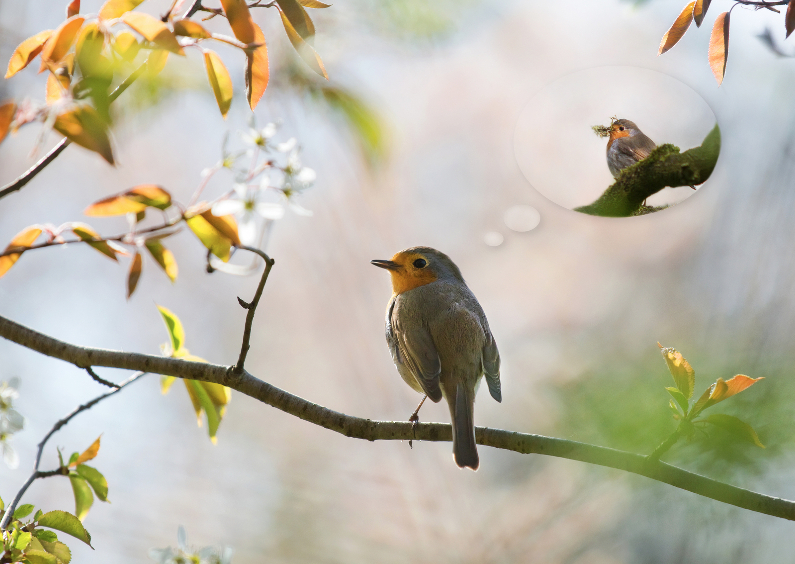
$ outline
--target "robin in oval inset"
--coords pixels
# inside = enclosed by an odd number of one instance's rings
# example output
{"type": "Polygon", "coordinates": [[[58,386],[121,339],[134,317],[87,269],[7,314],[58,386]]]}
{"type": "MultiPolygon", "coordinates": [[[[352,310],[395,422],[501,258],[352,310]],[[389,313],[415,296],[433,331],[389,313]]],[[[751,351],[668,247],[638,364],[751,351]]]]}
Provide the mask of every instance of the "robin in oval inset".
{"type": "MultiPolygon", "coordinates": [[[[634,122],[626,119],[614,119],[609,129],[609,137],[607,145],[607,164],[613,177],[618,178],[621,170],[646,158],[657,146],[651,139],[642,132],[634,122]]],[[[689,186],[695,190],[695,186],[689,186]]]]}
{"type": "MultiPolygon", "coordinates": [[[[402,378],[411,388],[438,403],[444,397],[449,407],[452,423],[454,460],[458,466],[478,470],[479,459],[476,447],[473,416],[476,391],[484,374],[491,397],[501,403],[500,356],[485,315],[479,303],[467,286],[458,268],[447,255],[428,247],[413,247],[397,253],[389,260],[372,260],[373,265],[390,270],[393,292],[386,311],[386,340],[395,365],[402,378]]],[[[411,419],[415,422],[419,405],[411,419]]]]}

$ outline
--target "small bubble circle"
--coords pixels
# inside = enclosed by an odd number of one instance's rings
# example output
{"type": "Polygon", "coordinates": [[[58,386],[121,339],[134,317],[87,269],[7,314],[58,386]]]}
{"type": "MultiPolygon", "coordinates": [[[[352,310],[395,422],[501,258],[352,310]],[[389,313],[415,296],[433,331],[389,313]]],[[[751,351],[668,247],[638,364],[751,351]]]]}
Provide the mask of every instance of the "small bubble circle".
{"type": "Polygon", "coordinates": [[[504,223],[511,230],[519,232],[527,232],[532,230],[538,226],[541,218],[538,210],[532,206],[526,205],[516,205],[507,209],[504,215],[504,223]]]}
{"type": "Polygon", "coordinates": [[[484,241],[487,246],[496,247],[501,245],[504,240],[504,236],[500,233],[495,231],[491,231],[484,234],[484,241]]]}

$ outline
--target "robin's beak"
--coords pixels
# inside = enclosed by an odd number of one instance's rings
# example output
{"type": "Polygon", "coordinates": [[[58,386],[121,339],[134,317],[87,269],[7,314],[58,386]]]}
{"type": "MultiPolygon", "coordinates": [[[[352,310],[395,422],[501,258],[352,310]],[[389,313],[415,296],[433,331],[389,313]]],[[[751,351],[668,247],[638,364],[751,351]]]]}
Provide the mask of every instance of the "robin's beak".
{"type": "Polygon", "coordinates": [[[371,261],[371,265],[372,264],[378,267],[393,271],[400,269],[400,265],[390,260],[383,260],[377,259],[371,261]]]}

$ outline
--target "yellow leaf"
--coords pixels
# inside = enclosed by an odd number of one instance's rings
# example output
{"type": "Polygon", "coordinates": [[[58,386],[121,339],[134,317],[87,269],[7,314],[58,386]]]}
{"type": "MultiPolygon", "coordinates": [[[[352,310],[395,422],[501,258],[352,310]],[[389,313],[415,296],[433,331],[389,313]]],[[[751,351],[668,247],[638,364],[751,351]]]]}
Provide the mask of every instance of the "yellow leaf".
{"type": "Polygon", "coordinates": [[[99,14],[99,19],[112,19],[120,17],[125,13],[135,8],[144,1],[142,0],[107,0],[100,9],[99,14]]]}
{"type": "Polygon", "coordinates": [[[50,106],[63,97],[65,89],[64,89],[62,80],[54,73],[51,72],[48,76],[46,84],[46,89],[45,102],[50,106]]]}
{"type": "Polygon", "coordinates": [[[243,43],[247,44],[254,43],[255,37],[254,26],[247,3],[243,0],[221,0],[222,7],[236,38],[243,43]]]}
{"type": "Polygon", "coordinates": [[[45,30],[25,40],[18,45],[11,57],[5,78],[9,78],[27,66],[42,50],[44,45],[53,33],[53,30],[45,30]]]}
{"type": "Polygon", "coordinates": [[[176,380],[176,377],[170,376],[161,376],[161,392],[163,395],[167,394],[174,381],[176,380]]]}
{"type": "Polygon", "coordinates": [[[192,404],[197,417],[197,426],[201,427],[202,425],[201,415],[202,411],[202,407],[196,391],[194,387],[196,384],[195,380],[182,379],[185,385],[192,404]]]}
{"type": "Polygon", "coordinates": [[[173,22],[174,35],[189,37],[197,39],[206,39],[211,37],[211,33],[206,30],[201,24],[188,19],[183,19],[173,22]]]}
{"type": "Polygon", "coordinates": [[[663,35],[659,48],[658,55],[661,55],[673,47],[684,35],[693,19],[693,11],[695,4],[695,0],[686,6],[668,31],[663,35]]]}
{"type": "Polygon", "coordinates": [[[245,77],[247,99],[251,110],[254,110],[266,89],[269,81],[269,69],[267,48],[264,35],[260,27],[254,23],[255,38],[255,42],[262,45],[252,52],[246,52],[247,62],[247,67],[245,77]]]}
{"type": "Polygon", "coordinates": [[[85,19],[79,16],[74,16],[67,20],[58,28],[53,33],[43,48],[41,52],[42,61],[59,62],[64,58],[72,46],[85,19]]]}
{"type": "Polygon", "coordinates": [[[166,24],[154,17],[144,13],[132,12],[127,12],[121,18],[121,20],[149,41],[161,48],[179,55],[184,56],[184,51],[180,46],[175,36],[166,24]]]}
{"type": "Polygon", "coordinates": [[[722,83],[725,73],[726,65],[728,54],[729,30],[729,22],[730,24],[729,12],[723,12],[716,20],[711,34],[708,53],[709,64],[716,79],[719,85],[722,83]]]}
{"type": "Polygon", "coordinates": [[[326,4],[317,0],[299,0],[301,5],[307,8],[317,8],[315,9],[323,8],[327,8],[331,6],[330,4],[326,4]]]}
{"type": "Polygon", "coordinates": [[[787,8],[785,19],[786,38],[795,30],[795,1],[791,0],[790,1],[787,8]]]}
{"type": "Polygon", "coordinates": [[[53,128],[75,143],[100,154],[110,164],[114,165],[114,159],[109,137],[107,124],[94,109],[88,106],[81,106],[57,116],[53,128]]]}
{"type": "Polygon", "coordinates": [[[171,204],[171,195],[161,187],[156,185],[139,185],[127,191],[100,200],[89,206],[83,213],[89,216],[108,216],[123,215],[129,213],[138,213],[149,207],[153,207],[163,210],[168,208],[171,204]]]}
{"type": "Polygon", "coordinates": [[[131,263],[128,275],[127,288],[128,289],[127,298],[129,299],[135,290],[142,271],[142,258],[140,252],[136,252],[131,263]]]}
{"type": "Polygon", "coordinates": [[[287,17],[295,31],[305,40],[311,40],[315,34],[315,29],[312,21],[305,9],[297,0],[276,0],[281,12],[287,17]]]}
{"type": "Polygon", "coordinates": [[[140,45],[134,35],[127,31],[116,34],[113,40],[113,48],[125,61],[132,61],[140,50],[140,45]]]}
{"type": "Polygon", "coordinates": [[[688,399],[692,398],[695,379],[695,374],[693,369],[686,359],[675,349],[668,347],[664,348],[658,343],[666,363],[679,391],[688,399]]]}
{"type": "Polygon", "coordinates": [[[80,10],[80,0],[73,0],[67,7],[67,18],[71,18],[73,16],[78,14],[80,10]]]}
{"type": "Polygon", "coordinates": [[[156,239],[150,239],[145,242],[145,245],[152,256],[170,279],[172,283],[177,279],[178,269],[173,253],[162,245],[160,241],[156,239]]]}
{"type": "Polygon", "coordinates": [[[699,28],[702,23],[711,2],[711,0],[697,0],[694,7],[693,12],[693,18],[697,26],[699,28]]]}
{"type": "Polygon", "coordinates": [[[73,468],[90,460],[96,457],[100,448],[100,442],[101,436],[96,439],[92,445],[81,454],[80,453],[79,457],[73,462],[68,466],[73,468]]]}
{"type": "Polygon", "coordinates": [[[83,223],[72,223],[72,229],[73,233],[78,236],[81,240],[86,242],[90,246],[96,249],[105,255],[114,260],[118,261],[116,254],[116,250],[110,246],[108,242],[103,240],[101,236],[88,225],[83,223]]]}
{"type": "Polygon", "coordinates": [[[322,61],[317,52],[307,43],[303,39],[296,31],[284,13],[280,11],[282,22],[289,39],[301,58],[305,61],[310,68],[328,80],[328,76],[322,61]]]}
{"type": "Polygon", "coordinates": [[[10,125],[13,120],[16,110],[16,104],[13,102],[7,102],[7,103],[0,105],[0,142],[2,142],[7,135],[10,125]]]}
{"type": "Polygon", "coordinates": [[[204,52],[205,65],[209,81],[214,93],[221,114],[225,119],[231,104],[233,93],[232,81],[226,68],[218,55],[214,52],[209,50],[204,52]]]}
{"type": "Polygon", "coordinates": [[[185,220],[188,226],[205,246],[216,256],[220,259],[225,262],[229,261],[232,242],[232,240],[221,233],[206,217],[211,216],[210,212],[205,212],[204,214],[196,215],[185,220]]]}
{"type": "Polygon", "coordinates": [[[96,22],[93,22],[86,25],[81,32],[76,45],[76,58],[81,70],[83,77],[101,77],[109,81],[112,80],[113,75],[112,62],[102,54],[105,44],[105,34],[101,32],[96,22]]]}
{"type": "Polygon", "coordinates": [[[237,246],[241,245],[238,234],[237,224],[233,215],[217,216],[213,215],[209,210],[202,213],[202,217],[207,221],[226,238],[230,239],[233,244],[237,246]]]}
{"type": "MultiPolygon", "coordinates": [[[[18,233],[11,241],[4,251],[4,253],[14,250],[24,250],[32,245],[42,232],[42,229],[37,226],[31,226],[18,233]]],[[[0,257],[0,277],[2,277],[15,263],[20,257],[22,253],[20,252],[0,257]]]]}

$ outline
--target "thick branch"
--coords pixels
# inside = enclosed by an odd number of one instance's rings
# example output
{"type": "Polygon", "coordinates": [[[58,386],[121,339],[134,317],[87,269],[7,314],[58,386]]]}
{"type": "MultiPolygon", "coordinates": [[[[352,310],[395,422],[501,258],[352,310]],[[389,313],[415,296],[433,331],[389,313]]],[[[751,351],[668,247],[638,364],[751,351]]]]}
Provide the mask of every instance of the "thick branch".
{"type": "Polygon", "coordinates": [[[700,146],[680,153],[678,148],[669,144],[659,146],[645,159],[623,170],[617,180],[592,204],[576,208],[575,211],[595,215],[611,217],[628,217],[638,210],[645,199],[665,188],[700,184],[706,181],[715,167],[720,151],[721,137],[717,123],[700,146]]]}
{"type": "MultiPolygon", "coordinates": [[[[41,353],[83,367],[91,365],[144,371],[222,384],[296,417],[349,437],[370,440],[402,440],[449,441],[453,438],[449,424],[376,421],[342,414],[281,390],[244,372],[237,374],[229,367],[142,354],[87,348],[65,343],[32,330],[0,316],[0,337],[41,353]]],[[[795,521],[795,502],[741,489],[637,454],[556,438],[478,427],[476,431],[476,443],[526,454],[533,453],[565,458],[618,469],[642,475],[706,497],[754,511],[795,521]]]]}

